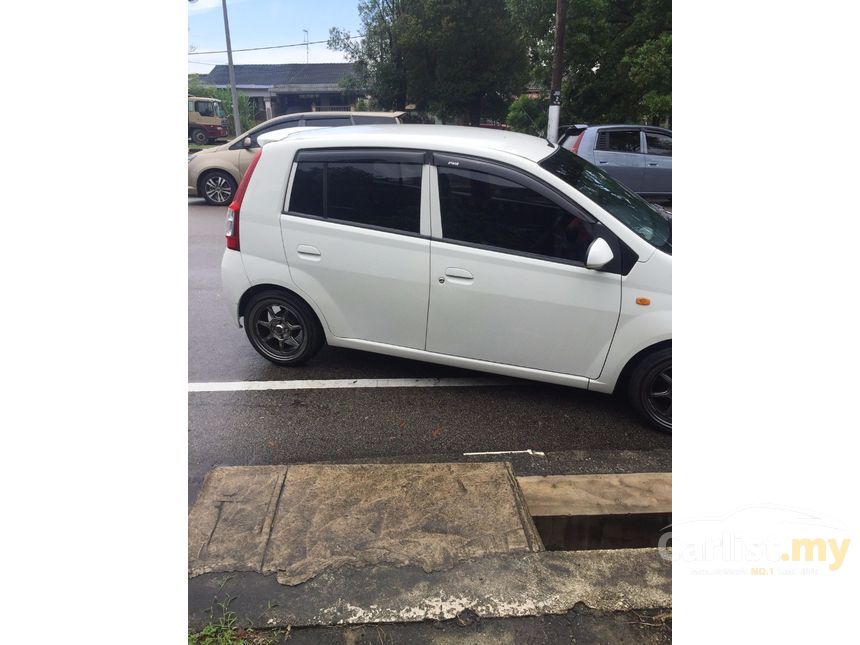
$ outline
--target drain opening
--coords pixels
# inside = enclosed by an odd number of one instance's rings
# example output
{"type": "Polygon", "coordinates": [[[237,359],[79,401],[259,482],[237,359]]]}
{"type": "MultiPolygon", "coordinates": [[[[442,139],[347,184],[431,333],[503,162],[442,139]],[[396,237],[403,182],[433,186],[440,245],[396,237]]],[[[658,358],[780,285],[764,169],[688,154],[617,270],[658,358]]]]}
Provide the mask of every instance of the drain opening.
{"type": "Polygon", "coordinates": [[[644,513],[637,514],[562,516],[539,516],[532,519],[547,551],[559,551],[658,547],[659,538],[671,524],[671,513],[644,513]]]}

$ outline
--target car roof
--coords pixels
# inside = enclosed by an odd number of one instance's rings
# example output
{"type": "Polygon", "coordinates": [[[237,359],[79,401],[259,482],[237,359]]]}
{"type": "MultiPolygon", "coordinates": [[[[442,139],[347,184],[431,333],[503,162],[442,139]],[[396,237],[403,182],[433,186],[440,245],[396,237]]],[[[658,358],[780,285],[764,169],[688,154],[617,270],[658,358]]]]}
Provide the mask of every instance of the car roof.
{"type": "Polygon", "coordinates": [[[534,161],[538,161],[548,156],[557,146],[539,137],[508,131],[476,127],[422,124],[401,125],[368,125],[321,129],[299,133],[288,139],[292,142],[299,141],[319,142],[324,145],[330,141],[341,147],[399,147],[442,150],[451,149],[458,151],[471,148],[478,152],[489,149],[516,155],[534,161]]]}

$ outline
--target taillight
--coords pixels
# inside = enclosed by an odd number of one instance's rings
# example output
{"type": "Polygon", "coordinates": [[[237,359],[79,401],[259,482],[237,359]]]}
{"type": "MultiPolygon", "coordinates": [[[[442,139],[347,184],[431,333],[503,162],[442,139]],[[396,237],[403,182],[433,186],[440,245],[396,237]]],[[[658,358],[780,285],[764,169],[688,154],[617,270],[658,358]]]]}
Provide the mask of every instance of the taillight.
{"type": "Polygon", "coordinates": [[[248,167],[237,189],[234,199],[228,207],[226,237],[226,245],[228,249],[240,251],[239,230],[239,218],[241,205],[250,179],[262,153],[262,147],[255,155],[248,167]]]}
{"type": "Polygon", "coordinates": [[[578,155],[578,149],[580,145],[583,138],[584,132],[583,130],[576,138],[571,148],[571,152],[578,155]]]}

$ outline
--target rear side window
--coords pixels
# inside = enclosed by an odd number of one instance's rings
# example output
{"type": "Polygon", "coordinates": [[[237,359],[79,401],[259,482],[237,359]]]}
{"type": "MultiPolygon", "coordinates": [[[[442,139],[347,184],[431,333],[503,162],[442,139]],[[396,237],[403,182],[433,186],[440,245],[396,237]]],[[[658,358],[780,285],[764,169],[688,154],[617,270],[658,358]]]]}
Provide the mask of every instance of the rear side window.
{"type": "Polygon", "coordinates": [[[290,213],[316,216],[340,222],[369,227],[376,227],[419,235],[422,164],[376,159],[339,160],[335,157],[332,161],[301,161],[297,163],[288,209],[290,213]]]}
{"type": "Polygon", "coordinates": [[[672,140],[671,136],[667,136],[662,134],[650,132],[646,132],[646,142],[648,154],[672,157],[672,140]]]}
{"type": "Polygon", "coordinates": [[[323,216],[324,164],[316,162],[306,162],[297,164],[290,201],[289,209],[291,212],[322,217],[323,216]]]}
{"type": "Polygon", "coordinates": [[[620,152],[637,153],[641,152],[641,139],[639,130],[601,130],[598,135],[595,149],[605,151],[620,152]]]}
{"type": "Polygon", "coordinates": [[[531,189],[504,178],[483,172],[439,167],[438,172],[443,239],[531,254],[580,263],[584,263],[587,250],[593,238],[592,225],[554,203],[531,189]]]}

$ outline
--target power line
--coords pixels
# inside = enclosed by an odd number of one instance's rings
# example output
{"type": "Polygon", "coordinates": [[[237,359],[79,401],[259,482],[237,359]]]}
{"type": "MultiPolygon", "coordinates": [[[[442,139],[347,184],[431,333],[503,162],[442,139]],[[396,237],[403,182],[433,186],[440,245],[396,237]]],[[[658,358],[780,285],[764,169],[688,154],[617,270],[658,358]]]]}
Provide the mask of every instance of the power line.
{"type": "MultiPolygon", "coordinates": [[[[304,42],[283,45],[248,48],[240,49],[232,49],[233,52],[253,51],[275,49],[309,45],[310,44],[316,44],[327,43],[328,40],[304,42]]],[[[227,53],[227,50],[221,50],[217,51],[188,52],[189,56],[195,55],[227,53]]],[[[346,37],[346,39],[364,38],[360,35],[346,37]]]]}

